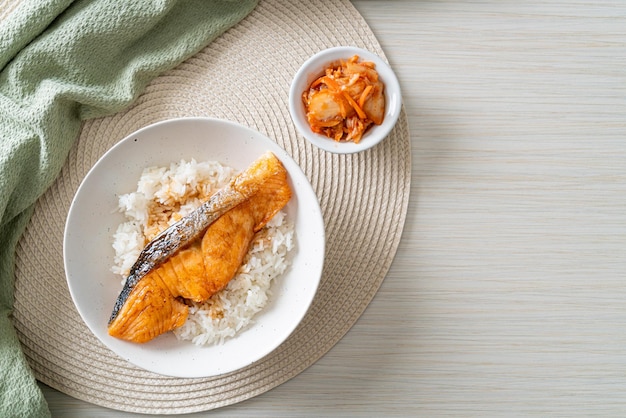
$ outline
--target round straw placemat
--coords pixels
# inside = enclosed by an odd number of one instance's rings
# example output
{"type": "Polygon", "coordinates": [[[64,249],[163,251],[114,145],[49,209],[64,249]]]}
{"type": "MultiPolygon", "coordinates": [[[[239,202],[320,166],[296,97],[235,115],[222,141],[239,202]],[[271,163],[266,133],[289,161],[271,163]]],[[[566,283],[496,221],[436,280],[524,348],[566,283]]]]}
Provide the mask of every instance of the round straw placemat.
{"type": "Polygon", "coordinates": [[[379,288],[390,266],[400,240],[408,203],[410,179],[410,142],[405,111],[387,140],[367,151],[351,155],[332,154],[315,148],[298,135],[288,113],[288,92],[291,79],[303,61],[321,49],[341,45],[355,45],[385,56],[367,23],[348,1],[309,1],[269,0],[261,2],[250,15],[192,58],[154,80],[131,108],[113,116],[86,122],[58,179],[37,203],[33,217],[18,246],[16,254],[16,294],[14,322],[25,353],[37,379],[71,396],[106,407],[133,412],[157,414],[188,413],[212,409],[242,401],[265,392],[299,374],[331,349],[358,319],[379,288]],[[67,286],[63,266],[62,245],[64,225],[71,201],[82,179],[103,153],[118,141],[140,128],[157,121],[187,116],[205,116],[230,120],[260,131],[283,147],[300,165],[317,193],[323,213],[327,237],[325,266],[319,290],[308,313],[298,328],[278,349],[254,364],[238,371],[212,378],[188,379],[166,377],[142,370],[124,361],[97,340],[82,321],[73,304],[67,286]]]}

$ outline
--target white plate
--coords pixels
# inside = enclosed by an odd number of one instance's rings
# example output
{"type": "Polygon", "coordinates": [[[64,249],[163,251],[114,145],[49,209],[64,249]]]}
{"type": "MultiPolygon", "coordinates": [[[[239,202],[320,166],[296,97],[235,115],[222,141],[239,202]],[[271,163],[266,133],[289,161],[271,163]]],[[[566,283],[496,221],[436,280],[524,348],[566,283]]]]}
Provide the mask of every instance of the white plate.
{"type": "Polygon", "coordinates": [[[257,132],[231,122],[205,118],[186,118],[162,122],[143,128],[112,147],[91,169],[79,187],[69,211],[64,236],[64,262],[69,289],[78,311],[89,328],[106,346],[126,360],[149,371],[174,377],[207,377],[231,372],[252,364],[274,350],[292,333],[307,311],[318,288],[324,259],[325,237],[323,221],[317,198],[306,177],[294,160],[274,142],[257,132]],[[273,296],[268,305],[256,315],[254,324],[221,345],[199,347],[187,341],[180,341],[170,332],[144,344],[127,342],[107,335],[107,324],[114,304],[121,289],[120,277],[110,272],[113,262],[112,235],[125,217],[116,211],[118,196],[136,190],[137,182],[144,168],[155,165],[166,166],[181,159],[202,161],[211,160],[242,170],[267,150],[271,151],[282,161],[289,174],[294,195],[286,207],[288,219],[295,223],[296,246],[293,250],[292,265],[283,276],[272,283],[273,296]]]}

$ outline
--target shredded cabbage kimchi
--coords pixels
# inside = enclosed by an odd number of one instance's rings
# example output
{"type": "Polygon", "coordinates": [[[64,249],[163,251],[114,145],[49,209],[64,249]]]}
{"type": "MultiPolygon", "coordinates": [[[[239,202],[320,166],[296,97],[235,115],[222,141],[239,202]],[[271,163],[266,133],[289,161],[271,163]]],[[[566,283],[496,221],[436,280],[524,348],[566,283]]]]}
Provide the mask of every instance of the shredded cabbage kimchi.
{"type": "Polygon", "coordinates": [[[325,74],[316,79],[302,95],[309,125],[314,132],[324,135],[337,141],[350,141],[358,143],[364,134],[373,124],[380,125],[383,121],[385,109],[384,87],[375,69],[375,64],[371,62],[358,62],[359,56],[355,55],[349,59],[326,69],[325,74]]]}

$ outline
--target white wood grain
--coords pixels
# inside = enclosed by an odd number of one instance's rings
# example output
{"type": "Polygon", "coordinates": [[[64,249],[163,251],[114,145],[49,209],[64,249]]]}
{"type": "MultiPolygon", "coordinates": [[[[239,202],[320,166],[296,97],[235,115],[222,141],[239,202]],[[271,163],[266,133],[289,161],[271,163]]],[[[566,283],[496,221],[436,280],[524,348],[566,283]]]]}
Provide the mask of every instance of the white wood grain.
{"type": "MultiPolygon", "coordinates": [[[[276,389],[237,405],[193,416],[286,417],[333,416],[626,416],[626,3],[622,1],[357,1],[353,2],[371,26],[401,82],[412,135],[413,172],[411,202],[402,242],[388,277],[367,311],[342,341],[310,369],[276,389]]],[[[124,417],[133,415],[96,407],[42,386],[54,417],[124,417]]]]}

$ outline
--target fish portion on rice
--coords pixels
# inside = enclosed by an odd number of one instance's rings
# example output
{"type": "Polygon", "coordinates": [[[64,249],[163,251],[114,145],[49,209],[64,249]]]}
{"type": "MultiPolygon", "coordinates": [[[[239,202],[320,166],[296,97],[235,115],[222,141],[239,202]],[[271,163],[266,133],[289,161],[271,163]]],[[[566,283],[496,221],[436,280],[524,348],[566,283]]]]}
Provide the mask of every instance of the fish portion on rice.
{"type": "Polygon", "coordinates": [[[112,270],[123,277],[133,276],[147,243],[156,241],[164,229],[174,230],[187,219],[197,213],[209,198],[232,188],[249,194],[244,200],[212,222],[200,238],[176,251],[167,261],[152,268],[143,276],[125,285],[126,293],[118,310],[114,310],[109,327],[110,335],[136,342],[144,342],[172,329],[179,339],[188,340],[200,345],[219,343],[235,335],[251,323],[255,315],[267,305],[270,296],[272,281],[284,273],[289,264],[289,253],[294,246],[293,229],[282,209],[291,196],[284,168],[272,153],[266,153],[242,173],[235,175],[235,171],[216,162],[181,161],[166,167],[155,167],[144,170],[135,192],[119,197],[119,205],[128,220],[120,225],[114,236],[115,264],[112,270]]]}

